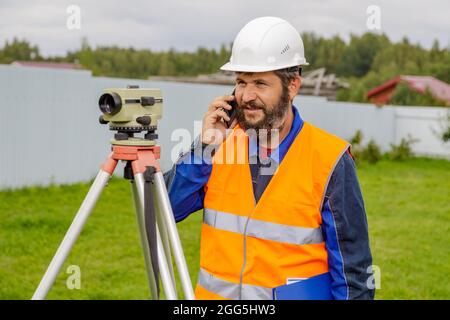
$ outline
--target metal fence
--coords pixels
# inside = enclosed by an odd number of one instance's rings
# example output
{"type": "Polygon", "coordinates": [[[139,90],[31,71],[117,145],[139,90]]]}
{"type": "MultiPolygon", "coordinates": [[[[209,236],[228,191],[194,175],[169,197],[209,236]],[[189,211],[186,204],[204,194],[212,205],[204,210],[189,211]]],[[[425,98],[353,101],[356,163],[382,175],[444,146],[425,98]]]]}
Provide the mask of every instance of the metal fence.
{"type": "MultiPolygon", "coordinates": [[[[0,189],[40,185],[73,183],[92,179],[110,151],[109,141],[113,134],[104,126],[99,125],[98,120],[100,113],[97,106],[98,97],[106,87],[124,87],[129,84],[162,89],[164,101],[164,114],[158,125],[159,143],[162,148],[161,161],[162,167],[165,171],[171,166],[173,156],[188,145],[190,141],[179,142],[179,135],[173,135],[176,129],[186,129],[193,139],[199,131],[199,125],[208,104],[214,97],[231,92],[232,88],[227,86],[146,81],[142,80],[93,77],[89,71],[60,70],[4,65],[0,65],[0,189]]],[[[417,154],[450,158],[450,149],[438,137],[449,109],[444,108],[388,107],[378,108],[369,104],[330,102],[323,98],[303,96],[297,96],[295,103],[304,119],[345,139],[349,139],[359,128],[367,140],[372,138],[386,151],[392,143],[399,143],[400,139],[409,135],[420,140],[412,146],[417,154]]]]}

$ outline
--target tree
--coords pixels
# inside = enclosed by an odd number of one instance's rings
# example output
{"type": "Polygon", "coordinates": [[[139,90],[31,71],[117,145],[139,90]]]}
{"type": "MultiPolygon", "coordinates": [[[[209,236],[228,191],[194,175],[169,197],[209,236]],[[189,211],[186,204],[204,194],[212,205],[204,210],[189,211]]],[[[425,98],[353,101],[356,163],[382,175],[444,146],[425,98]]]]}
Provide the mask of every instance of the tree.
{"type": "Polygon", "coordinates": [[[175,75],[176,70],[175,69],[174,60],[173,62],[175,53],[173,49],[172,49],[167,53],[163,53],[161,56],[160,64],[159,66],[158,75],[165,76],[175,75]]]}
{"type": "Polygon", "coordinates": [[[379,51],[389,46],[390,42],[386,35],[378,35],[371,33],[366,33],[359,37],[355,35],[351,35],[350,43],[343,52],[342,59],[338,65],[337,70],[340,75],[362,77],[371,69],[373,60],[379,51]]]}
{"type": "Polygon", "coordinates": [[[336,73],[337,67],[341,61],[345,50],[346,45],[344,41],[337,35],[330,39],[325,39],[320,42],[320,46],[316,49],[317,51],[317,55],[315,63],[318,66],[325,67],[328,73],[336,73]]]}
{"type": "Polygon", "coordinates": [[[44,59],[40,55],[38,46],[31,46],[29,42],[25,40],[19,40],[15,37],[12,42],[5,41],[5,45],[0,51],[0,62],[8,64],[16,60],[24,60],[28,61],[33,60],[40,60],[44,59]]]}
{"type": "Polygon", "coordinates": [[[317,36],[315,33],[311,32],[305,32],[301,34],[302,40],[304,45],[305,55],[311,67],[316,68],[321,67],[317,65],[318,50],[320,47],[323,40],[322,38],[317,36]]]}

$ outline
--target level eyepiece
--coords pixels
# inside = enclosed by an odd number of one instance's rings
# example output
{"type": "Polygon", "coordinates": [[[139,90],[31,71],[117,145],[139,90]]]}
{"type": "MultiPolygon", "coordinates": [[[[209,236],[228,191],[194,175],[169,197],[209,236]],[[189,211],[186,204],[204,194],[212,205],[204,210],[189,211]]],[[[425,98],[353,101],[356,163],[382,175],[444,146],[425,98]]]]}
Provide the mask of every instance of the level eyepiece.
{"type": "Polygon", "coordinates": [[[118,113],[121,109],[122,105],[122,103],[121,99],[119,95],[113,92],[111,93],[105,93],[99,97],[99,107],[102,112],[109,115],[114,115],[118,113]]]}

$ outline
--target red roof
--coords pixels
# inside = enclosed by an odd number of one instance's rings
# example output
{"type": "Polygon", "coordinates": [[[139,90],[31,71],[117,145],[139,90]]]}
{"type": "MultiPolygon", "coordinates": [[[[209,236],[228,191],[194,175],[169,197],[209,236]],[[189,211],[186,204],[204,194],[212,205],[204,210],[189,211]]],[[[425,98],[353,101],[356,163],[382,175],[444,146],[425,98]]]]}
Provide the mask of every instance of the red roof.
{"type": "Polygon", "coordinates": [[[402,75],[390,80],[383,84],[373,89],[368,92],[367,96],[370,100],[370,98],[396,86],[400,82],[404,82],[408,83],[409,87],[414,90],[420,93],[424,93],[427,88],[433,96],[437,99],[449,102],[450,104],[450,85],[433,77],[429,76],[416,76],[402,75]]]}
{"type": "Polygon", "coordinates": [[[48,62],[28,61],[15,61],[11,63],[13,65],[17,65],[31,67],[54,68],[52,69],[72,69],[70,70],[76,69],[80,69],[81,67],[80,65],[72,63],[68,63],[48,62]]]}

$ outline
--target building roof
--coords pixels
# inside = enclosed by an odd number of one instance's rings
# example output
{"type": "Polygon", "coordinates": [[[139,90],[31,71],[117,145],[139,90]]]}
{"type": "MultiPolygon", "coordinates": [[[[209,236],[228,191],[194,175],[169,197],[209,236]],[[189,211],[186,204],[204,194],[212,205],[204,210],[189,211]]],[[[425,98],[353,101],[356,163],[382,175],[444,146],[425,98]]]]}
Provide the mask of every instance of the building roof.
{"type": "Polygon", "coordinates": [[[15,61],[10,64],[15,65],[31,67],[51,68],[54,69],[68,69],[72,70],[76,69],[80,69],[81,67],[79,64],[71,63],[47,62],[39,61],[15,61]]]}
{"type": "Polygon", "coordinates": [[[406,82],[410,88],[420,93],[425,93],[426,89],[430,91],[431,95],[437,99],[445,101],[450,102],[450,85],[433,77],[429,76],[418,76],[402,75],[388,81],[381,85],[369,91],[367,95],[369,99],[379,94],[384,91],[388,90],[396,86],[400,82],[406,82]]]}

